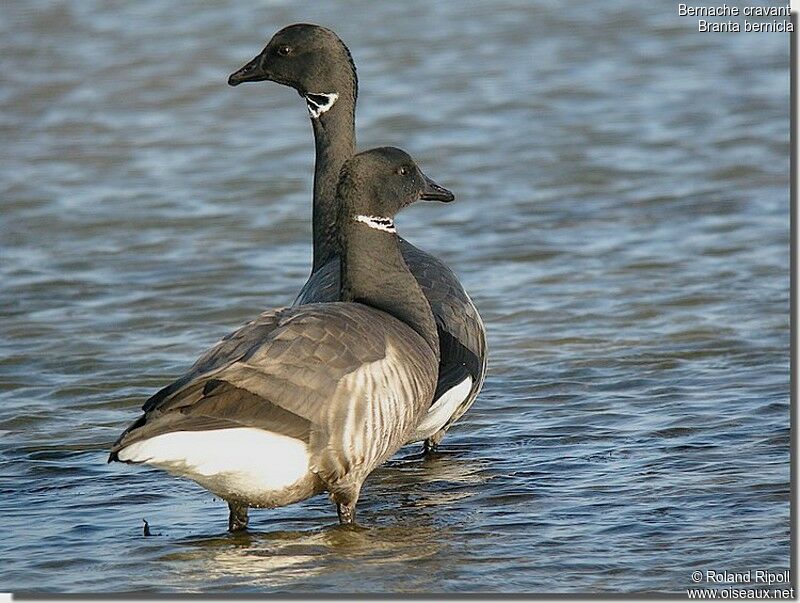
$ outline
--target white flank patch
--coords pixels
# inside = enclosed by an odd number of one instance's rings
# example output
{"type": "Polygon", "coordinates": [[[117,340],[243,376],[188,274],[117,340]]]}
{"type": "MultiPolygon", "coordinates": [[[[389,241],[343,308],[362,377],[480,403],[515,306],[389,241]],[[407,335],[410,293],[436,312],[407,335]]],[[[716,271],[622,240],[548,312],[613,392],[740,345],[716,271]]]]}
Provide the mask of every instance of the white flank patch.
{"type": "Polygon", "coordinates": [[[308,110],[312,118],[319,118],[320,115],[328,111],[335,103],[338,99],[339,95],[338,93],[310,93],[305,95],[305,99],[307,103],[308,110]]]}
{"type": "Polygon", "coordinates": [[[234,428],[204,431],[179,431],[160,435],[127,446],[118,453],[120,460],[141,463],[147,463],[194,480],[218,494],[233,493],[254,498],[269,492],[279,491],[295,483],[308,473],[310,456],[306,445],[303,441],[257,428],[234,428]]]}
{"type": "Polygon", "coordinates": [[[392,219],[388,218],[362,215],[357,215],[354,219],[359,222],[366,223],[369,227],[391,233],[397,233],[392,219]]]}
{"type": "Polygon", "coordinates": [[[425,440],[439,431],[453,414],[458,407],[468,396],[472,386],[472,378],[468,377],[460,383],[448,390],[435,401],[414,432],[408,442],[413,442],[425,440]]]}

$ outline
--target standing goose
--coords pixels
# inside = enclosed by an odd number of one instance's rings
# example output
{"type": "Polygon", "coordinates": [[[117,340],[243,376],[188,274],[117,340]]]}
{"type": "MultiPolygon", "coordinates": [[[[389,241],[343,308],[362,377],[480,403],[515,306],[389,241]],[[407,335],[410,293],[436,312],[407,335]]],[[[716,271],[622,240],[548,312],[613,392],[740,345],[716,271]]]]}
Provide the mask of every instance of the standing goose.
{"type": "MultiPolygon", "coordinates": [[[[337,245],[336,226],[337,203],[335,192],[339,169],[355,151],[355,109],[358,87],[355,67],[349,50],[333,31],[316,25],[295,24],[278,31],[259,55],[229,77],[229,85],[267,80],[293,87],[305,99],[313,128],[316,150],[313,199],[313,270],[294,304],[336,301],[340,299],[339,274],[340,250],[337,245]]],[[[407,442],[424,441],[425,452],[436,448],[451,425],[469,409],[481,389],[485,376],[487,360],[485,328],[476,308],[453,272],[441,261],[400,238],[399,242],[403,257],[430,304],[435,318],[441,347],[438,381],[433,403],[407,442]]]]}
{"type": "Polygon", "coordinates": [[[341,264],[342,301],[269,310],[227,337],[203,354],[185,375],[150,398],[143,406],[144,414],[122,433],[112,448],[108,462],[145,463],[191,479],[228,502],[230,532],[247,528],[248,507],[277,507],[302,500],[328,490],[342,523],[352,523],[361,487],[368,474],[403,445],[431,403],[436,386],[439,345],[435,323],[428,302],[403,261],[393,223],[395,213],[418,199],[452,201],[452,194],[425,177],[407,154],[395,148],[380,148],[356,155],[343,166],[337,193],[341,210],[338,227],[343,260],[341,264]]]}

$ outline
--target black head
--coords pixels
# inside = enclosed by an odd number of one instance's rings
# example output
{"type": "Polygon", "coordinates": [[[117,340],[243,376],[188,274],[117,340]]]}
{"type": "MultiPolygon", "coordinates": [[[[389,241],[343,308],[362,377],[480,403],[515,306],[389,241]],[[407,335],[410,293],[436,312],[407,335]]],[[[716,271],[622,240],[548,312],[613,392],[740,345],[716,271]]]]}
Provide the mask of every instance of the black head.
{"type": "Polygon", "coordinates": [[[277,32],[259,55],[229,77],[228,82],[232,87],[244,82],[272,81],[295,88],[303,96],[309,99],[309,108],[313,111],[311,103],[315,102],[324,108],[326,102],[330,102],[331,95],[349,95],[354,101],[357,91],[355,69],[349,50],[334,32],[326,28],[310,24],[294,24],[277,32]]]}
{"type": "Polygon", "coordinates": [[[381,230],[394,231],[392,219],[403,208],[419,200],[449,202],[454,200],[454,195],[448,190],[438,185],[423,173],[411,157],[405,152],[395,147],[381,147],[360,153],[351,158],[342,168],[338,191],[343,203],[343,215],[381,230]],[[349,194],[355,190],[358,194],[349,194]]]}

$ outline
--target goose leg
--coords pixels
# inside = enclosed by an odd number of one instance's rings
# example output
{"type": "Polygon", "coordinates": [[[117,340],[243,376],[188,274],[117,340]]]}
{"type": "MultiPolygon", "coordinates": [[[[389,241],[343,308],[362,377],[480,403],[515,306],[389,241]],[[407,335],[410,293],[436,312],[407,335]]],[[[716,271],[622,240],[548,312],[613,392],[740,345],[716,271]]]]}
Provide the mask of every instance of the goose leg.
{"type": "Polygon", "coordinates": [[[234,532],[246,530],[248,523],[248,509],[247,505],[243,505],[231,502],[228,502],[229,510],[228,532],[234,532]]]}
{"type": "Polygon", "coordinates": [[[423,455],[430,455],[434,453],[438,450],[439,445],[444,438],[445,435],[449,426],[448,426],[441,429],[434,434],[429,438],[424,441],[423,448],[423,455]]]}
{"type": "Polygon", "coordinates": [[[355,525],[356,506],[360,493],[363,482],[356,479],[352,479],[346,484],[332,484],[331,491],[331,499],[336,505],[340,525],[355,525]]]}
{"type": "Polygon", "coordinates": [[[355,523],[355,518],[356,502],[354,501],[351,503],[345,504],[341,503],[337,503],[337,511],[340,523],[342,525],[355,523]]]}

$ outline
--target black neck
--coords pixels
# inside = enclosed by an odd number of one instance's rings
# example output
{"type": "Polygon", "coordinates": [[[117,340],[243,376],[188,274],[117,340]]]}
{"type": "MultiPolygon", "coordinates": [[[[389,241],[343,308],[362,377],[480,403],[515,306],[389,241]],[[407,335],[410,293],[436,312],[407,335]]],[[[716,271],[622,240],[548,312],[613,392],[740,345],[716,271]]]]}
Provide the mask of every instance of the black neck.
{"type": "MultiPolygon", "coordinates": [[[[313,272],[317,271],[333,257],[339,254],[339,249],[336,231],[337,210],[336,191],[340,170],[345,161],[353,155],[355,150],[355,99],[353,93],[343,92],[332,107],[317,118],[311,118],[315,140],[316,153],[313,202],[313,272]]],[[[333,92],[325,90],[321,93],[333,92]]]]}
{"type": "Polygon", "coordinates": [[[439,357],[439,341],[436,326],[430,306],[416,280],[408,268],[400,252],[398,235],[370,227],[349,217],[348,222],[342,225],[341,234],[341,266],[342,300],[362,303],[386,312],[410,326],[428,343],[435,355],[439,357]]]}

